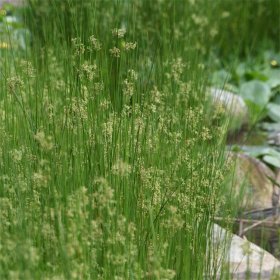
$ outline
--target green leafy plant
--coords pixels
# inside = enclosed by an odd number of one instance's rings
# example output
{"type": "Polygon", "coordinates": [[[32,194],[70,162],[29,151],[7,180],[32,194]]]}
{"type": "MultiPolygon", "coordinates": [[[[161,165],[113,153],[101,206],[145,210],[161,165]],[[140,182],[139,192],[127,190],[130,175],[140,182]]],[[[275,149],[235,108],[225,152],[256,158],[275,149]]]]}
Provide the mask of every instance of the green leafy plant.
{"type": "Polygon", "coordinates": [[[241,147],[241,150],[253,157],[259,158],[263,160],[266,163],[274,167],[279,168],[280,168],[280,152],[279,152],[273,148],[264,146],[243,146],[245,147],[241,147]]]}
{"type": "Polygon", "coordinates": [[[223,69],[216,72],[212,75],[212,84],[230,90],[234,93],[239,95],[243,98],[249,109],[251,124],[254,124],[267,117],[272,121],[278,122],[279,120],[278,112],[279,96],[280,74],[278,67],[278,54],[271,51],[267,51],[263,53],[263,58],[256,61],[255,64],[251,61],[237,63],[237,66],[229,71],[223,69]]]}

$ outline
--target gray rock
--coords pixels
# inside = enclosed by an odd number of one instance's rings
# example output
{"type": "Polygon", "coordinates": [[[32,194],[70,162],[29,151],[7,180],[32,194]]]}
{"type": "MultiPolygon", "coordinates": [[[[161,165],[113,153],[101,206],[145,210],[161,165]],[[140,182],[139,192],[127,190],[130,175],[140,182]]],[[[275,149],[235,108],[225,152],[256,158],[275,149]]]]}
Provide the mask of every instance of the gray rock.
{"type": "Polygon", "coordinates": [[[280,190],[277,183],[280,181],[280,175],[276,176],[270,168],[261,161],[248,155],[240,153],[235,153],[229,152],[229,158],[234,161],[235,167],[233,179],[231,181],[231,197],[232,201],[236,201],[239,208],[238,218],[244,219],[244,222],[240,223],[237,219],[235,225],[235,230],[240,235],[244,235],[251,241],[258,245],[263,247],[275,256],[280,256],[279,251],[279,234],[277,230],[279,219],[279,214],[280,210],[279,205],[280,190]]]}
{"type": "MultiPolygon", "coordinates": [[[[238,236],[230,233],[214,223],[212,238],[212,249],[215,253],[211,256],[217,256],[210,260],[213,261],[213,266],[218,265],[218,269],[216,279],[223,279],[222,275],[227,267],[230,279],[271,279],[274,277],[280,277],[280,262],[269,253],[249,241],[238,236]],[[226,247],[226,251],[220,249],[226,247]],[[228,243],[228,247],[224,246],[228,243]]],[[[280,278],[273,278],[274,279],[280,279],[280,278]]]]}
{"type": "Polygon", "coordinates": [[[215,107],[216,106],[222,106],[225,110],[225,111],[229,118],[230,122],[230,129],[231,131],[240,129],[243,125],[248,123],[249,115],[248,109],[243,99],[239,96],[235,94],[225,90],[216,88],[210,88],[210,96],[213,101],[215,107]]]}
{"type": "Polygon", "coordinates": [[[241,153],[233,153],[231,152],[228,154],[230,159],[234,161],[235,167],[234,174],[232,182],[232,190],[236,197],[241,200],[241,207],[247,211],[257,209],[276,207],[279,203],[279,188],[275,186],[272,180],[276,180],[277,179],[275,175],[271,169],[261,161],[257,159],[241,153]],[[274,201],[277,195],[278,201],[274,201]]]}
{"type": "Polygon", "coordinates": [[[280,146],[280,131],[275,131],[277,132],[270,133],[268,137],[268,144],[278,146],[280,146]]]}

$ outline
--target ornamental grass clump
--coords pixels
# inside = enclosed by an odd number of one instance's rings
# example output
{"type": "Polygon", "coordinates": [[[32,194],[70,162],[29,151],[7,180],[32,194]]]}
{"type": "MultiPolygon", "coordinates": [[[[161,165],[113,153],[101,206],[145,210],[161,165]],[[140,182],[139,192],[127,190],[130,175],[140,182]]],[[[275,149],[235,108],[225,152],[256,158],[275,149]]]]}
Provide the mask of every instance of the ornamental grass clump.
{"type": "Polygon", "coordinates": [[[29,0],[26,10],[27,23],[33,35],[32,44],[24,53],[4,57],[5,66],[0,83],[0,171],[0,234],[1,238],[0,257],[0,279],[200,279],[214,271],[209,255],[211,227],[216,212],[220,209],[223,215],[230,216],[230,210],[222,198],[224,177],[230,166],[224,163],[224,140],[226,132],[225,116],[211,110],[205,93],[207,85],[207,62],[203,58],[207,38],[211,41],[216,34],[215,30],[205,32],[210,24],[206,15],[185,17],[195,7],[194,0],[184,7],[183,1],[121,1],[43,1],[29,0]]]}
{"type": "Polygon", "coordinates": [[[36,76],[26,80],[26,72],[13,70],[7,71],[6,81],[2,84],[4,94],[2,108],[5,112],[5,117],[1,123],[2,142],[1,157],[1,238],[2,242],[1,273],[2,278],[17,277],[23,278],[102,279],[172,279],[202,277],[206,266],[205,252],[207,241],[207,233],[216,205],[223,171],[215,141],[224,130],[222,126],[211,127],[203,101],[204,86],[197,81],[190,81],[184,76],[187,72],[183,58],[165,60],[161,73],[158,67],[147,85],[143,89],[144,78],[140,68],[140,61],[128,62],[129,68],[125,67],[122,56],[112,58],[109,46],[100,57],[89,57],[87,47],[83,48],[75,42],[69,51],[71,55],[57,57],[54,50],[44,50],[45,66],[36,68],[36,76]],[[56,75],[47,74],[56,65],[56,75]],[[162,79],[156,78],[160,74],[162,79]]]}

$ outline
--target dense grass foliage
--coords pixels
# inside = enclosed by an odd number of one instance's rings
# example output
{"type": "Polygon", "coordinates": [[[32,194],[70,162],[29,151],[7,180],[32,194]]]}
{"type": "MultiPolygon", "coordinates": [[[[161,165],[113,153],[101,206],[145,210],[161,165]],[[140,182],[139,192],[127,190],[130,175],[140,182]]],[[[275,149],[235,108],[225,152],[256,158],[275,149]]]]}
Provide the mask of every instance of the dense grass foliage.
{"type": "Polygon", "coordinates": [[[280,45],[279,35],[280,31],[279,19],[280,15],[280,2],[276,0],[267,1],[261,0],[244,1],[220,0],[211,1],[205,0],[167,1],[157,0],[153,1],[145,0],[105,0],[101,1],[81,0],[69,0],[65,1],[55,0],[28,0],[32,8],[27,11],[27,21],[32,33],[39,37],[44,44],[53,43],[52,39],[70,42],[73,37],[79,36],[84,40],[93,33],[104,39],[111,40],[104,31],[110,27],[121,26],[129,26],[128,30],[144,46],[143,50],[147,51],[147,46],[151,47],[156,45],[161,48],[180,45],[184,48],[195,48],[201,53],[213,53],[224,59],[235,56],[251,55],[258,52],[259,48],[263,46],[279,49],[280,45]]]}
{"type": "MultiPolygon", "coordinates": [[[[0,279],[203,279],[204,274],[215,276],[218,266],[210,261],[210,238],[212,218],[218,211],[227,217],[231,211],[222,198],[224,177],[229,167],[224,161],[224,141],[226,130],[223,110],[211,110],[206,92],[209,67],[205,58],[213,49],[221,47],[228,40],[226,22],[235,29],[234,22],[248,30],[251,20],[243,22],[242,17],[234,18],[241,10],[247,19],[251,4],[233,8],[223,7],[222,0],[213,5],[212,1],[69,1],[30,1],[24,13],[32,38],[32,43],[25,53],[15,55],[10,49],[1,57],[0,106],[0,173],[1,238],[0,279]],[[218,37],[222,44],[214,45],[218,37]]],[[[257,24],[262,20],[256,17],[257,24]]]]}

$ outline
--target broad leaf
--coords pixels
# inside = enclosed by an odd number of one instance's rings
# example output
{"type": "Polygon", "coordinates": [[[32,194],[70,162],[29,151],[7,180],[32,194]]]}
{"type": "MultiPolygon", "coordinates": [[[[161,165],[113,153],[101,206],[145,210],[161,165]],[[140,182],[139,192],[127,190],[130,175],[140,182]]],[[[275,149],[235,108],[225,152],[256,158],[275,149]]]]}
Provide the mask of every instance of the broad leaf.
{"type": "Polygon", "coordinates": [[[269,103],[267,106],[268,111],[268,115],[272,120],[276,122],[280,122],[280,105],[273,103],[269,103]]]}
{"type": "Polygon", "coordinates": [[[254,80],[252,80],[241,85],[240,91],[240,95],[245,99],[243,100],[248,100],[262,107],[264,107],[268,102],[272,94],[269,86],[265,83],[260,81],[254,80]]]}
{"type": "Polygon", "coordinates": [[[265,106],[258,104],[257,104],[250,100],[245,100],[245,102],[248,108],[249,112],[249,119],[251,124],[253,124],[259,121],[265,117],[266,117],[267,113],[267,109],[265,106]]]}
{"type": "Polygon", "coordinates": [[[280,156],[276,157],[277,156],[273,156],[267,155],[263,157],[263,161],[275,167],[280,168],[280,156]]]}
{"type": "Polygon", "coordinates": [[[279,156],[280,158],[280,153],[279,153],[272,148],[265,146],[242,146],[241,148],[244,152],[245,153],[253,157],[260,157],[266,155],[275,156],[279,156]]]}
{"type": "Polygon", "coordinates": [[[271,103],[274,103],[280,105],[280,93],[277,93],[274,97],[271,103]]]}
{"type": "Polygon", "coordinates": [[[218,70],[220,71],[215,71],[212,76],[212,84],[216,86],[223,87],[231,78],[231,74],[225,70],[218,70]]]}
{"type": "Polygon", "coordinates": [[[278,69],[268,69],[265,74],[270,78],[265,82],[272,88],[278,88],[276,87],[280,86],[280,70],[278,69]]]}
{"type": "Polygon", "coordinates": [[[265,123],[261,123],[260,127],[265,130],[268,131],[280,131],[280,123],[273,123],[263,122],[265,123]]]}
{"type": "Polygon", "coordinates": [[[252,71],[247,71],[245,74],[246,81],[247,80],[254,80],[267,81],[269,78],[263,73],[259,71],[255,71],[251,70],[252,71]]]}

